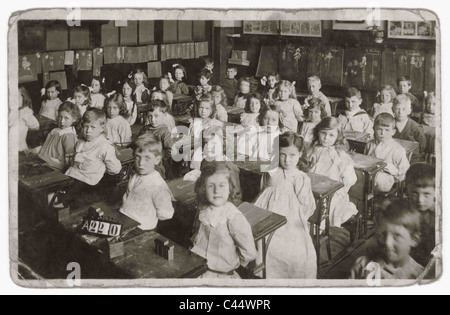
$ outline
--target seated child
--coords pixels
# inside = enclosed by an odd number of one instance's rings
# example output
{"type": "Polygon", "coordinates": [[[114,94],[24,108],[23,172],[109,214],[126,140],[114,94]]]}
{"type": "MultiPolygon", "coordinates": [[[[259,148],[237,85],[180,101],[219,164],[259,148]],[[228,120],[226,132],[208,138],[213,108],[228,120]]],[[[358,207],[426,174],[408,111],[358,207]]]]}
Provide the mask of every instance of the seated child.
{"type": "MultiPolygon", "coordinates": [[[[175,80],[172,79],[170,83],[170,92],[177,95],[189,95],[189,89],[185,82],[184,83],[184,79],[187,79],[187,75],[186,68],[183,66],[178,64],[174,64],[173,67],[173,75],[175,78],[175,80]]],[[[171,79],[172,75],[171,73],[170,73],[169,72],[169,76],[171,79]]]]}
{"type": "Polygon", "coordinates": [[[237,67],[235,66],[229,65],[227,68],[227,75],[225,80],[222,86],[226,96],[227,102],[227,104],[234,104],[234,101],[236,96],[238,92],[238,82],[235,77],[236,77],[237,73],[237,67]]]}
{"type": "Polygon", "coordinates": [[[389,85],[384,85],[386,86],[383,86],[379,94],[378,99],[379,97],[378,103],[373,104],[372,117],[375,119],[379,114],[384,113],[388,113],[394,116],[392,109],[393,105],[392,103],[396,96],[397,96],[395,91],[393,87],[389,85]]]}
{"type": "Polygon", "coordinates": [[[308,105],[310,100],[314,98],[319,98],[325,105],[326,117],[332,116],[331,106],[328,98],[320,91],[322,87],[321,80],[318,76],[312,76],[307,79],[307,85],[309,93],[310,93],[305,100],[306,105],[308,105]]]}
{"type": "Polygon", "coordinates": [[[58,117],[58,112],[59,106],[63,103],[59,98],[62,91],[61,85],[57,80],[52,80],[47,83],[45,88],[46,94],[46,100],[43,101],[41,107],[39,114],[43,116],[56,121],[58,117]]]}
{"type": "Polygon", "coordinates": [[[280,75],[276,73],[271,73],[261,79],[261,83],[262,87],[261,91],[262,97],[263,95],[264,103],[267,105],[272,104],[276,101],[277,97],[277,90],[278,84],[281,80],[280,75]]]}
{"type": "Polygon", "coordinates": [[[259,126],[258,117],[259,117],[263,102],[262,97],[259,93],[253,93],[248,95],[245,107],[245,113],[241,114],[240,121],[240,123],[244,126],[252,126],[257,127],[259,126]]]}
{"type": "Polygon", "coordinates": [[[394,100],[393,106],[393,110],[395,115],[396,123],[396,128],[397,132],[394,136],[394,138],[410,141],[414,141],[419,143],[419,150],[413,154],[412,161],[422,161],[423,157],[423,153],[426,148],[427,144],[427,140],[422,127],[417,123],[408,117],[411,113],[411,100],[407,96],[403,95],[398,95],[394,100]]]}
{"type": "Polygon", "coordinates": [[[422,265],[426,266],[430,259],[431,253],[434,249],[436,245],[436,236],[438,229],[436,229],[436,210],[435,203],[436,199],[435,190],[436,179],[435,181],[436,168],[430,165],[423,163],[416,163],[418,164],[413,164],[406,174],[406,189],[409,200],[413,209],[419,211],[421,220],[421,241],[417,247],[412,251],[411,256],[422,265]]]}
{"type": "Polygon", "coordinates": [[[19,134],[19,152],[27,151],[29,149],[26,141],[27,135],[29,130],[39,130],[40,126],[38,121],[33,114],[32,105],[31,99],[27,91],[24,87],[19,87],[19,126],[18,130],[19,134]]]}
{"type": "Polygon", "coordinates": [[[136,101],[138,105],[145,104],[147,104],[150,100],[151,94],[149,90],[146,86],[148,85],[148,79],[144,71],[140,69],[137,69],[133,76],[134,83],[136,87],[134,93],[136,101]]]}
{"type": "Polygon", "coordinates": [[[194,117],[193,121],[190,126],[190,132],[191,136],[195,134],[197,134],[209,127],[216,126],[223,127],[224,123],[220,121],[215,118],[216,117],[217,109],[213,101],[211,94],[207,93],[208,94],[203,94],[198,103],[197,111],[194,113],[194,117]],[[194,130],[197,124],[201,127],[198,131],[194,130]]]}
{"type": "Polygon", "coordinates": [[[217,116],[216,118],[220,121],[224,122],[228,122],[228,114],[226,110],[227,106],[227,97],[224,90],[219,86],[213,86],[211,92],[211,93],[215,107],[216,105],[217,112],[217,116]]]}
{"type": "Polygon", "coordinates": [[[314,136],[314,130],[321,120],[328,116],[325,109],[325,103],[321,99],[317,98],[313,98],[308,101],[305,110],[305,114],[306,120],[303,122],[300,134],[302,136],[306,143],[310,144],[313,140],[314,136]]]}
{"type": "Polygon", "coordinates": [[[300,104],[296,98],[294,85],[288,81],[281,81],[278,86],[278,95],[279,99],[276,103],[277,107],[281,110],[282,114],[282,121],[286,129],[295,133],[299,132],[298,131],[298,126],[299,122],[303,122],[303,111],[300,104]]]}
{"type": "Polygon", "coordinates": [[[247,220],[231,201],[235,195],[231,181],[230,171],[227,165],[222,163],[214,163],[202,170],[201,176],[197,181],[195,187],[197,198],[199,213],[198,231],[193,238],[194,242],[191,251],[207,260],[208,271],[199,278],[231,279],[240,279],[235,270],[241,266],[245,267],[257,258],[257,253],[251,227],[247,220]]]}
{"type": "Polygon", "coordinates": [[[40,150],[38,156],[48,164],[52,168],[65,172],[70,165],[72,160],[78,138],[74,127],[80,118],[80,114],[78,106],[70,102],[65,102],[59,106],[58,128],[53,129],[48,135],[44,144],[40,150]]]}
{"type": "Polygon", "coordinates": [[[211,74],[213,74],[214,66],[214,60],[210,57],[208,57],[204,59],[204,62],[203,69],[205,69],[211,72],[211,74]]]}
{"type": "Polygon", "coordinates": [[[195,94],[195,98],[199,101],[203,94],[210,93],[212,88],[210,84],[210,80],[212,79],[212,72],[206,69],[202,69],[198,76],[200,85],[196,87],[195,94]]]}
{"type": "Polygon", "coordinates": [[[160,167],[156,168],[161,172],[164,179],[173,179],[174,177],[172,170],[172,148],[174,144],[174,140],[172,139],[171,132],[165,123],[167,119],[166,116],[170,114],[168,114],[168,106],[163,102],[159,100],[155,100],[150,103],[151,108],[148,116],[149,124],[143,127],[139,134],[139,135],[148,134],[152,135],[155,138],[162,144],[163,153],[162,157],[162,161],[163,171],[160,167]]]}
{"type": "Polygon", "coordinates": [[[155,166],[161,162],[162,156],[162,145],[158,140],[149,134],[143,134],[137,138],[134,144],[135,149],[134,153],[135,159],[135,171],[128,184],[127,190],[123,198],[123,203],[120,209],[121,213],[135,220],[141,224],[139,228],[143,230],[152,230],[156,228],[159,220],[168,220],[172,218],[174,213],[174,209],[172,203],[173,197],[169,188],[159,173],[155,170],[155,166]]]}
{"type": "Polygon", "coordinates": [[[405,150],[393,137],[396,131],[395,128],[395,119],[391,114],[383,113],[377,116],[374,123],[374,131],[375,139],[370,141],[366,146],[365,150],[365,154],[385,161],[388,165],[382,171],[378,172],[375,178],[375,191],[385,193],[390,191],[396,182],[400,182],[404,180],[407,171],[410,165],[405,150]]]}
{"type": "Polygon", "coordinates": [[[138,114],[138,110],[137,103],[135,97],[136,97],[134,93],[136,88],[135,84],[133,79],[128,78],[125,82],[122,87],[122,92],[126,106],[128,119],[127,119],[130,125],[130,126],[134,125],[137,119],[138,114]]]}
{"type": "Polygon", "coordinates": [[[90,90],[87,86],[83,85],[81,85],[76,87],[73,91],[73,95],[72,100],[76,105],[78,105],[80,111],[80,115],[83,116],[87,109],[91,108],[91,95],[90,90]]]}
{"type": "Polygon", "coordinates": [[[99,76],[94,76],[91,82],[91,106],[97,108],[102,109],[104,108],[105,96],[104,97],[105,89],[104,85],[105,83],[105,78],[103,78],[99,76]]]}
{"type": "Polygon", "coordinates": [[[250,85],[251,85],[249,77],[244,77],[239,80],[239,91],[238,95],[236,95],[234,102],[234,106],[238,108],[245,109],[246,104],[248,95],[250,92],[250,85]]]}
{"type": "Polygon", "coordinates": [[[131,143],[132,133],[130,125],[126,118],[128,118],[127,113],[126,105],[123,98],[122,94],[114,94],[105,101],[104,111],[106,112],[107,118],[105,129],[105,135],[108,140],[113,144],[117,146],[124,147],[128,147],[131,143]]]}
{"type": "Polygon", "coordinates": [[[402,95],[406,95],[411,101],[412,113],[420,113],[424,110],[422,106],[418,100],[410,91],[412,87],[412,81],[410,77],[406,76],[401,76],[397,81],[397,82],[399,89],[399,94],[402,95]]]}
{"type": "Polygon", "coordinates": [[[420,240],[420,214],[415,210],[411,208],[411,204],[406,200],[400,199],[391,200],[377,213],[376,222],[376,235],[378,243],[378,249],[367,256],[364,256],[357,259],[351,271],[350,279],[368,279],[372,269],[366,267],[371,263],[377,264],[380,268],[380,272],[381,280],[406,279],[416,279],[425,269],[410,256],[411,249],[417,246],[420,240]]]}
{"type": "MultiPolygon", "coordinates": [[[[170,132],[171,131],[176,127],[175,119],[171,114],[171,108],[166,101],[163,100],[167,97],[165,97],[165,93],[160,91],[154,91],[152,95],[151,102],[156,101],[160,101],[164,102],[167,106],[167,115],[164,116],[164,125],[166,125],[170,132]]],[[[148,120],[145,120],[145,124],[147,125],[149,124],[148,120]]]]}
{"type": "Polygon", "coordinates": [[[425,110],[422,114],[421,120],[421,124],[426,126],[435,127],[435,117],[437,102],[436,96],[435,92],[431,92],[429,93],[428,93],[425,99],[425,110]]]}
{"type": "Polygon", "coordinates": [[[361,93],[358,89],[354,88],[349,88],[346,93],[346,99],[345,99],[347,110],[339,116],[339,120],[345,131],[346,130],[367,133],[373,136],[373,123],[368,113],[360,108],[362,101],[361,93]]]}
{"type": "Polygon", "coordinates": [[[162,102],[166,103],[170,111],[172,108],[173,100],[173,96],[172,92],[169,91],[170,85],[170,81],[168,76],[166,75],[165,75],[160,78],[159,83],[159,90],[154,91],[152,95],[152,100],[158,99],[164,101],[162,102]],[[156,94],[157,96],[154,95],[156,94]]]}

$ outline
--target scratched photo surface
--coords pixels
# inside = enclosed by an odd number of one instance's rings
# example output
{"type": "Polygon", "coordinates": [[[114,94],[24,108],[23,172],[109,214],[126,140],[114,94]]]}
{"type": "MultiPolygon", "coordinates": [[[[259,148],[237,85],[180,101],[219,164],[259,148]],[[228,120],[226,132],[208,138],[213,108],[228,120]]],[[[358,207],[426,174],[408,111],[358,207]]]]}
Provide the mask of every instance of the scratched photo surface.
{"type": "MultiPolygon", "coordinates": [[[[440,25],[438,16],[431,11],[398,9],[219,10],[87,9],[32,9],[11,15],[8,41],[10,228],[11,277],[19,286],[36,288],[95,287],[376,287],[418,285],[438,281],[442,273],[441,238],[441,116],[440,25]]],[[[188,299],[183,307],[211,309],[209,305],[191,305],[188,299]]]]}

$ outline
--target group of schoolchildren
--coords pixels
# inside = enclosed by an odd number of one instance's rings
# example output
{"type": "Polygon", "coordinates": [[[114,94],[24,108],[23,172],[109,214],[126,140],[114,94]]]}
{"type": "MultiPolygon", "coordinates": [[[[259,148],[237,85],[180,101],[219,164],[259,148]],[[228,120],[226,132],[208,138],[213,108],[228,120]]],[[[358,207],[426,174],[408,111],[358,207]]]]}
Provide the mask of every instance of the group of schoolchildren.
{"type": "Polygon", "coordinates": [[[133,147],[135,160],[134,173],[129,181],[120,211],[139,222],[143,230],[155,229],[159,220],[170,220],[174,213],[173,196],[165,180],[172,179],[171,162],[175,141],[172,136],[175,125],[171,112],[174,94],[191,94],[193,98],[191,136],[195,133],[196,125],[204,136],[199,163],[192,162],[198,210],[198,223],[191,250],[207,260],[208,270],[202,278],[239,278],[236,270],[260,258],[248,221],[238,209],[242,199],[239,170],[220,150],[216,150],[223,138],[207,131],[211,128],[222,127],[228,120],[227,107],[236,107],[246,110],[241,116],[241,125],[258,129],[258,134],[276,132],[279,146],[274,148],[262,137],[246,137],[245,155],[271,159],[277,154],[279,166],[263,175],[260,194],[254,202],[256,206],[285,216],[288,223],[275,232],[266,259],[267,277],[273,279],[315,279],[317,275],[317,254],[310,235],[308,220],[317,208],[307,172],[323,175],[344,184],[331,201],[329,217],[331,226],[340,227],[359,212],[347,193],[358,180],[343,130],[366,132],[374,137],[366,146],[365,154],[384,160],[388,165],[375,177],[375,190],[380,193],[390,192],[395,183],[406,180],[408,199],[389,200],[376,214],[376,232],[378,247],[370,254],[357,260],[350,277],[361,279],[367,276],[366,266],[372,261],[381,264],[383,277],[397,279],[416,278],[422,271],[435,245],[435,167],[422,163],[411,165],[404,148],[396,142],[395,138],[419,142],[422,153],[427,140],[419,124],[410,118],[413,111],[423,111],[419,123],[433,126],[436,107],[436,95],[429,92],[423,108],[409,91],[412,82],[407,78],[399,78],[399,95],[388,85],[380,91],[379,100],[370,114],[361,108],[362,100],[361,91],[349,87],[345,96],[347,110],[334,118],[329,100],[321,91],[321,79],[315,75],[307,79],[309,95],[302,106],[298,101],[293,83],[281,79],[277,73],[263,77],[258,93],[251,93],[251,78],[236,80],[237,68],[229,67],[222,87],[210,85],[214,67],[211,59],[198,74],[199,85],[192,90],[185,84],[186,70],[182,65],[175,65],[172,73],[160,78],[158,88],[150,90],[145,72],[139,69],[123,82],[120,93],[105,94],[104,78],[94,77],[90,87],[79,86],[74,89],[72,98],[64,102],[60,101],[61,85],[55,80],[46,85],[46,99],[42,104],[40,114],[58,122],[58,128],[52,130],[41,148],[28,149],[25,141],[27,130],[40,128],[31,111],[31,101],[25,89],[20,87],[20,151],[36,154],[50,166],[73,178],[76,182],[69,190],[72,199],[90,190],[100,182],[105,173],[113,175],[120,172],[121,164],[116,155],[116,148],[133,147]],[[132,140],[131,126],[140,120],[145,124],[136,139],[132,140]],[[144,117],[138,117],[138,107],[150,103],[151,111],[144,117]]]}

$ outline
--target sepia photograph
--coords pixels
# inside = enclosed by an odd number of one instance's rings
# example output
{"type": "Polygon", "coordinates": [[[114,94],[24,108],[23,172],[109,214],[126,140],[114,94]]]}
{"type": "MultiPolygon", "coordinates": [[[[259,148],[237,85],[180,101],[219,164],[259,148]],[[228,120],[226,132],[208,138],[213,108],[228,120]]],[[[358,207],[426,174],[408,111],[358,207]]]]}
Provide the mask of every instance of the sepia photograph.
{"type": "Polygon", "coordinates": [[[431,11],[421,10],[420,17],[412,11],[386,8],[370,9],[223,10],[189,9],[31,9],[11,15],[8,36],[9,208],[11,277],[17,285],[28,288],[68,288],[171,287],[322,287],[396,287],[435,283],[442,275],[441,43],[439,18],[431,11]]]}

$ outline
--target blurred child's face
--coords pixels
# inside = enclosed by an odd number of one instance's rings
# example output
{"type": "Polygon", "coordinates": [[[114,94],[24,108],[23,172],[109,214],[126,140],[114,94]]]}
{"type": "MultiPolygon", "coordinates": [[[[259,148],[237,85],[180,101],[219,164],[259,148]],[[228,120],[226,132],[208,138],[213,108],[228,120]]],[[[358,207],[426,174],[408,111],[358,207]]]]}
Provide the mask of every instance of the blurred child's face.
{"type": "Polygon", "coordinates": [[[242,81],[240,84],[240,92],[244,94],[246,94],[250,93],[250,83],[245,81],[242,81]]]}
{"type": "Polygon", "coordinates": [[[199,105],[199,110],[198,108],[200,118],[205,119],[210,118],[212,114],[212,110],[211,105],[209,102],[201,102],[199,105]]]}
{"type": "Polygon", "coordinates": [[[79,92],[75,92],[74,94],[74,98],[77,105],[83,105],[87,99],[87,98],[83,93],[79,92]]]}
{"type": "Polygon", "coordinates": [[[150,125],[154,127],[158,127],[163,125],[164,124],[167,113],[163,113],[160,109],[161,108],[155,108],[154,111],[149,113],[148,116],[150,125]]]}
{"type": "Polygon", "coordinates": [[[348,110],[348,111],[353,112],[359,109],[362,103],[362,99],[361,99],[356,96],[354,96],[350,98],[347,97],[346,100],[346,106],[348,110]]]}
{"type": "Polygon", "coordinates": [[[382,90],[384,91],[381,91],[380,99],[383,104],[387,104],[392,102],[392,97],[391,93],[387,90],[382,90]]]}
{"type": "Polygon", "coordinates": [[[54,100],[58,97],[59,93],[55,87],[50,87],[50,88],[46,90],[46,94],[48,99],[50,100],[54,100]]]}
{"type": "Polygon", "coordinates": [[[88,122],[83,124],[83,135],[85,139],[85,140],[89,142],[94,140],[100,136],[103,133],[104,129],[104,124],[101,123],[100,120],[98,120],[94,122],[88,122]]]}
{"type": "Polygon", "coordinates": [[[93,79],[91,83],[92,93],[100,93],[101,87],[101,83],[98,81],[94,79],[93,79]]]}
{"type": "Polygon", "coordinates": [[[58,124],[60,129],[64,129],[68,128],[72,126],[75,120],[74,119],[70,113],[66,111],[61,111],[63,112],[59,112],[58,119],[58,124]]]}
{"type": "Polygon", "coordinates": [[[310,80],[307,84],[308,91],[313,95],[317,95],[319,93],[322,86],[321,87],[321,83],[316,81],[310,80]]]}
{"type": "Polygon", "coordinates": [[[224,153],[223,152],[223,139],[219,136],[220,135],[214,134],[207,141],[204,152],[206,157],[210,159],[217,160],[221,158],[223,158],[224,153]]]}
{"type": "Polygon", "coordinates": [[[320,122],[321,120],[321,114],[322,114],[320,109],[318,108],[313,108],[309,110],[308,117],[311,122],[316,123],[320,122]]]}
{"type": "Polygon", "coordinates": [[[128,83],[125,83],[123,86],[122,92],[123,92],[124,97],[128,98],[132,96],[133,89],[132,88],[128,83]]]}
{"type": "Polygon", "coordinates": [[[266,126],[279,127],[279,114],[278,112],[269,110],[270,111],[267,111],[261,122],[262,126],[266,126]]]}
{"type": "Polygon", "coordinates": [[[291,92],[289,88],[285,86],[283,86],[279,88],[279,96],[282,101],[286,101],[289,100],[290,96],[291,96],[291,92]]]}
{"type": "Polygon", "coordinates": [[[120,112],[120,108],[119,107],[116,103],[112,102],[110,102],[107,106],[107,114],[110,119],[113,119],[119,116],[120,112]]]}
{"type": "Polygon", "coordinates": [[[234,69],[227,69],[227,78],[230,79],[234,79],[237,74],[237,71],[234,69]]]}
{"type": "Polygon", "coordinates": [[[408,195],[413,206],[416,210],[421,211],[435,210],[435,188],[431,186],[424,188],[415,187],[412,183],[411,185],[407,185],[408,195]]]}
{"type": "Polygon", "coordinates": [[[409,93],[409,92],[411,88],[411,84],[407,81],[403,81],[399,82],[399,89],[401,94],[404,94],[409,93]]]}
{"type": "Polygon", "coordinates": [[[170,83],[168,79],[161,79],[160,82],[159,86],[162,91],[168,91],[166,90],[170,87],[170,83]]]}
{"type": "Polygon", "coordinates": [[[261,109],[261,104],[260,100],[256,99],[257,98],[252,98],[250,101],[250,109],[251,113],[259,113],[261,109]]]}
{"type": "Polygon", "coordinates": [[[212,72],[214,68],[214,63],[207,63],[205,66],[206,69],[212,72]]]}
{"type": "Polygon", "coordinates": [[[298,148],[294,146],[289,146],[291,147],[286,147],[280,148],[280,165],[283,169],[288,170],[292,170],[297,168],[301,154],[301,152],[299,152],[298,148]]]}
{"type": "Polygon", "coordinates": [[[145,150],[137,149],[134,154],[135,158],[135,170],[141,175],[147,175],[153,172],[154,172],[155,168],[156,165],[160,164],[161,160],[161,156],[157,156],[152,152],[148,151],[150,150],[145,150]]]}
{"type": "Polygon", "coordinates": [[[386,126],[376,125],[374,128],[375,134],[374,134],[377,141],[384,142],[392,139],[396,132],[395,126],[391,125],[392,126],[386,126]]]}
{"type": "Polygon", "coordinates": [[[184,77],[184,73],[183,70],[179,69],[176,69],[174,75],[175,73],[175,79],[178,81],[182,81],[184,77]]]}
{"type": "Polygon", "coordinates": [[[411,113],[412,111],[411,106],[405,102],[401,103],[399,103],[394,106],[393,109],[394,114],[397,121],[402,122],[406,121],[411,113]]]}
{"type": "Polygon", "coordinates": [[[136,86],[139,86],[143,84],[144,80],[144,78],[142,74],[140,73],[136,73],[134,76],[134,82],[136,86]]]}
{"type": "Polygon", "coordinates": [[[207,86],[209,82],[209,78],[208,80],[205,76],[201,76],[199,79],[199,82],[201,86],[207,86]]]}
{"type": "Polygon", "coordinates": [[[274,76],[269,76],[267,81],[270,88],[273,89],[274,89],[277,83],[278,83],[276,77],[274,76]]]}
{"type": "Polygon", "coordinates": [[[206,199],[212,206],[219,207],[224,205],[228,202],[230,194],[230,187],[228,175],[217,173],[206,179],[205,183],[206,193],[206,199]]]}
{"type": "Polygon", "coordinates": [[[417,241],[413,237],[407,228],[400,225],[390,223],[385,220],[382,220],[377,230],[377,237],[380,248],[381,248],[387,262],[396,266],[401,266],[408,261],[411,248],[417,247],[417,241]]]}
{"type": "Polygon", "coordinates": [[[216,106],[220,104],[221,104],[222,100],[222,96],[221,93],[217,92],[213,92],[212,94],[214,103],[216,106]]]}
{"type": "Polygon", "coordinates": [[[426,105],[427,111],[431,114],[435,114],[436,110],[436,98],[430,98],[429,100],[428,98],[426,105]]]}
{"type": "Polygon", "coordinates": [[[319,132],[319,141],[322,146],[326,147],[330,147],[334,146],[337,140],[338,136],[338,130],[336,129],[324,129],[319,132]]]}

